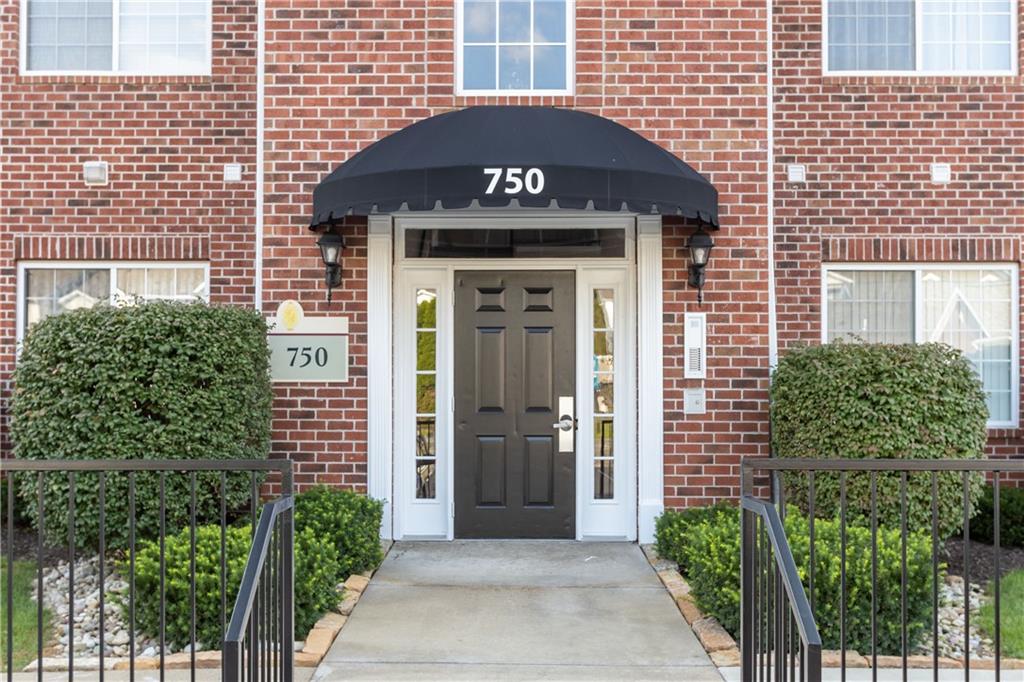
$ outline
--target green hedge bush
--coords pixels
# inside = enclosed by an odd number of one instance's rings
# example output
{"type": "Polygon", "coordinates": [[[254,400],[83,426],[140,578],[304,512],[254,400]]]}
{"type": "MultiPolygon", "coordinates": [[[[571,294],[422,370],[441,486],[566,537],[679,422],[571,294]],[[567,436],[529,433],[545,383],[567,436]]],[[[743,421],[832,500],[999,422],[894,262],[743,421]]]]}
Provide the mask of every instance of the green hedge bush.
{"type": "MultiPolygon", "coordinates": [[[[662,557],[682,556],[687,567],[685,573],[697,604],[704,612],[714,616],[733,636],[738,637],[740,624],[740,522],[738,513],[719,510],[689,524],[685,537],[674,535],[677,525],[671,522],[659,523],[658,548],[662,557]]],[[[837,649],[840,644],[840,526],[839,521],[818,519],[815,524],[815,616],[825,649],[837,649]]],[[[847,525],[847,648],[871,652],[871,534],[869,528],[847,525]]],[[[898,654],[901,646],[901,540],[899,529],[878,528],[877,629],[879,654],[898,654]]],[[[930,623],[931,567],[930,536],[926,533],[911,533],[908,538],[907,555],[908,634],[912,643],[925,632],[930,623]]],[[[785,526],[794,559],[806,588],[809,574],[809,522],[794,505],[788,511],[785,526]]]]}
{"type": "MultiPolygon", "coordinates": [[[[897,345],[836,343],[793,349],[782,358],[774,374],[771,392],[772,443],[776,456],[825,459],[836,458],[922,459],[983,458],[986,439],[987,407],[979,379],[960,351],[941,344],[897,345]]],[[[962,528],[963,488],[960,473],[940,474],[938,509],[940,532],[946,538],[962,528]]],[[[908,519],[911,528],[930,528],[931,518],[931,488],[929,475],[911,476],[908,492],[908,519]]],[[[880,522],[896,528],[900,522],[900,478],[898,474],[878,475],[877,507],[880,522]]],[[[866,520],[871,510],[868,475],[849,475],[847,493],[849,518],[866,520]]],[[[819,473],[816,477],[816,508],[823,518],[836,516],[839,505],[838,475],[819,473]]],[[[794,474],[785,476],[788,499],[806,508],[807,476],[794,474]]],[[[981,492],[982,476],[970,477],[971,506],[981,492]]]]}
{"type": "MultiPolygon", "coordinates": [[[[324,612],[334,607],[339,599],[335,584],[340,570],[333,545],[326,539],[319,538],[309,529],[295,534],[294,574],[295,578],[295,638],[302,639],[324,612]]],[[[207,525],[196,528],[196,638],[206,648],[220,648],[223,636],[221,624],[220,561],[220,525],[207,525]]],[[[190,537],[188,528],[167,537],[165,543],[165,581],[166,607],[165,634],[167,641],[179,648],[190,641],[190,537]]],[[[136,623],[140,630],[152,636],[159,634],[160,557],[158,541],[145,541],[138,550],[136,560],[136,623]]],[[[247,560],[251,542],[251,525],[226,528],[227,606],[229,619],[247,560]]],[[[122,570],[127,573],[127,565],[122,565],[122,570]]],[[[122,603],[122,608],[127,610],[127,603],[122,603]]]]}
{"type": "MultiPolygon", "coordinates": [[[[319,486],[295,495],[295,637],[301,639],[324,612],[336,605],[339,597],[337,585],[352,573],[377,567],[382,557],[379,533],[383,506],[381,502],[350,492],[319,486]]],[[[222,636],[220,625],[220,525],[208,525],[197,528],[196,555],[197,597],[197,638],[206,647],[219,646],[222,636]]],[[[179,646],[189,642],[190,604],[189,530],[185,528],[175,535],[168,536],[165,549],[166,581],[166,631],[168,640],[179,646]]],[[[248,555],[251,541],[251,526],[226,529],[228,609],[232,608],[248,555]]],[[[138,594],[159,595],[159,543],[154,540],[144,543],[138,553],[136,567],[138,594]]],[[[145,633],[156,636],[159,626],[159,600],[140,598],[137,605],[138,623],[145,633]]]]}
{"type": "Polygon", "coordinates": [[[349,491],[336,489],[325,486],[316,486],[296,496],[296,531],[310,530],[318,537],[327,539],[335,548],[339,567],[338,583],[352,574],[376,567],[382,559],[382,550],[379,536],[383,510],[383,502],[349,491]]]}
{"type": "MultiPolygon", "coordinates": [[[[271,395],[265,321],[256,311],[194,303],[153,302],[125,307],[104,306],[73,311],[45,319],[28,332],[14,375],[15,387],[11,403],[14,456],[23,459],[262,459],[269,451],[271,395]]],[[[95,546],[98,528],[97,475],[81,474],[76,481],[76,543],[81,548],[95,546]]],[[[107,542],[112,547],[125,546],[127,537],[127,475],[107,475],[107,542]]],[[[45,528],[54,543],[67,542],[68,479],[64,475],[47,476],[45,528]]],[[[157,475],[137,474],[137,531],[140,537],[155,537],[158,529],[157,475]]],[[[188,517],[188,475],[167,475],[166,483],[168,531],[185,526],[188,517]]],[[[220,500],[219,474],[198,476],[197,506],[200,522],[218,519],[220,500]]],[[[249,497],[249,476],[231,476],[226,500],[230,509],[243,506],[249,497]]],[[[37,487],[36,476],[19,476],[19,491],[29,516],[36,512],[37,487]]]]}
{"type": "Polygon", "coordinates": [[[735,506],[721,502],[711,506],[686,508],[681,510],[667,509],[656,519],[655,548],[660,557],[678,564],[681,572],[686,573],[689,567],[684,549],[692,527],[698,524],[714,520],[720,513],[739,515],[739,511],[735,506]]]}
{"type": "MultiPolygon", "coordinates": [[[[1006,547],[1024,547],[1024,489],[1000,486],[1000,545],[1006,547]]],[[[992,485],[986,485],[978,502],[977,514],[970,521],[970,535],[972,539],[989,544],[994,543],[994,491],[992,485]]]]}

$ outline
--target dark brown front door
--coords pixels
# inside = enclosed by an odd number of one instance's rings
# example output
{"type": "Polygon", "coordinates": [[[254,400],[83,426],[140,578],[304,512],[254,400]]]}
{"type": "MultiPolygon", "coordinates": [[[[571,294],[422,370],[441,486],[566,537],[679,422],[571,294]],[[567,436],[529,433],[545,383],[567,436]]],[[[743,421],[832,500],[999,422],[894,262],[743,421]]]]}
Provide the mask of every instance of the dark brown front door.
{"type": "Polygon", "coordinates": [[[575,382],[575,276],[573,272],[455,272],[455,450],[454,454],[455,512],[455,536],[470,538],[574,538],[575,480],[572,439],[559,444],[559,399],[573,397],[575,382]]]}

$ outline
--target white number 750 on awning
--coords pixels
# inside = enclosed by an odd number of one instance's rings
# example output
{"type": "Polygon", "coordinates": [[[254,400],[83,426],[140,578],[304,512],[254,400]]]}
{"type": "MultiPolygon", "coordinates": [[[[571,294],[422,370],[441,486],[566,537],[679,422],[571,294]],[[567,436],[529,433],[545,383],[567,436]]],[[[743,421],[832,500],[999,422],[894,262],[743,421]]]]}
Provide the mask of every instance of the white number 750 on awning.
{"type": "Polygon", "coordinates": [[[484,175],[490,176],[490,181],[484,193],[488,195],[495,193],[503,177],[504,185],[501,189],[502,193],[509,195],[521,193],[524,188],[528,193],[536,195],[543,191],[545,180],[543,172],[540,168],[527,168],[524,174],[524,168],[512,167],[504,168],[483,168],[484,175]]]}

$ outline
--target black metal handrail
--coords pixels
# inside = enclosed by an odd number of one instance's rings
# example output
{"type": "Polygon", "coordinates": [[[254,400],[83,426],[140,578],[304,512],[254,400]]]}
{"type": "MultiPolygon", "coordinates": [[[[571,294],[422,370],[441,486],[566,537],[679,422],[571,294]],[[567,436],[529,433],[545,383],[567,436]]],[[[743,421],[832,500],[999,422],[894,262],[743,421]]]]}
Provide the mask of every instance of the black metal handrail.
{"type": "Polygon", "coordinates": [[[293,566],[294,499],[290,494],[265,505],[261,514],[223,644],[222,679],[226,682],[249,680],[281,680],[289,682],[293,679],[294,639],[293,566]]]}
{"type": "Polygon", "coordinates": [[[1024,473],[1024,460],[992,459],[950,459],[946,460],[876,459],[823,459],[801,458],[743,458],[741,465],[742,470],[755,472],[790,471],[817,472],[821,471],[832,472],[981,472],[989,473],[1002,472],[1011,472],[1024,473]]]}
{"type": "MultiPolygon", "coordinates": [[[[970,675],[972,646],[971,641],[970,573],[971,481],[982,474],[988,475],[993,486],[992,531],[994,578],[993,583],[993,669],[998,680],[1002,669],[1001,600],[1000,488],[1007,474],[1024,474],[1024,461],[998,459],[942,460],[767,458],[745,458],[741,464],[741,493],[744,525],[741,547],[741,635],[743,682],[771,678],[770,668],[776,660],[775,675],[782,674],[793,641],[780,615],[779,593],[793,603],[797,595],[784,586],[785,569],[775,568],[775,580],[766,580],[765,536],[773,554],[784,546],[792,561],[783,527],[788,496],[807,513],[808,549],[807,597],[812,623],[815,615],[816,543],[815,537],[816,475],[838,484],[839,562],[839,665],[844,677],[847,666],[848,622],[848,585],[851,575],[848,565],[848,484],[856,476],[868,483],[867,514],[870,518],[870,643],[871,651],[857,652],[868,657],[874,671],[878,662],[878,554],[878,483],[890,483],[898,500],[900,562],[900,655],[905,676],[914,643],[908,635],[908,542],[910,538],[908,488],[911,477],[931,485],[930,528],[923,525],[916,531],[931,536],[931,663],[936,675],[940,665],[939,640],[940,526],[939,507],[939,479],[962,486],[961,502],[962,552],[964,590],[963,665],[966,675],[970,675]],[[806,488],[806,499],[786,489],[799,481],[801,493],[806,488]],[[757,527],[748,515],[756,515],[753,521],[775,517],[757,527]],[[769,500],[757,500],[756,490],[768,495],[769,500]]],[[[792,614],[802,641],[807,628],[800,629],[803,612],[798,606],[792,614]]],[[[806,665],[802,674],[816,674],[806,665]]]]}
{"type": "MultiPolygon", "coordinates": [[[[156,632],[145,633],[154,638],[161,670],[165,669],[167,565],[165,551],[168,512],[187,510],[189,541],[190,668],[196,671],[197,629],[196,598],[197,484],[205,486],[219,503],[220,554],[219,559],[220,616],[222,633],[227,630],[227,596],[229,592],[225,538],[229,525],[229,511],[247,514],[256,533],[260,489],[263,484],[278,484],[288,507],[292,504],[292,462],[285,460],[56,460],[0,459],[0,469],[7,494],[2,525],[7,564],[4,607],[8,628],[3,652],[9,680],[13,674],[13,580],[15,561],[14,531],[19,501],[15,483],[31,486],[33,499],[21,511],[31,510],[35,516],[37,628],[36,664],[41,675],[46,638],[44,631],[44,554],[55,550],[48,545],[46,491],[50,478],[58,478],[67,488],[66,520],[68,577],[67,670],[68,680],[76,675],[76,622],[74,616],[76,565],[76,497],[81,498],[85,476],[96,482],[95,497],[98,529],[96,545],[99,583],[97,636],[100,679],[104,676],[105,658],[111,645],[106,639],[105,616],[105,576],[108,554],[107,538],[112,529],[107,508],[111,503],[113,481],[126,485],[126,499],[117,500],[126,516],[127,545],[123,556],[127,583],[126,606],[127,659],[129,674],[134,677],[137,653],[136,606],[147,599],[158,599],[159,624],[156,632]],[[136,593],[137,515],[149,503],[159,522],[159,591],[153,594],[136,593]],[[228,510],[226,502],[231,487],[247,489],[248,510],[228,510]],[[154,500],[137,499],[136,482],[144,476],[152,476],[158,492],[154,500]],[[182,476],[186,482],[182,496],[166,495],[167,485],[180,482],[182,476]]],[[[277,538],[276,556],[289,556],[287,567],[291,576],[291,534],[277,538]]],[[[292,580],[282,581],[278,599],[291,604],[292,580]]],[[[293,635],[290,630],[286,639],[290,654],[293,635]]],[[[219,510],[206,510],[215,516],[219,510]]]]}
{"type": "Polygon", "coordinates": [[[741,647],[741,678],[743,682],[752,682],[758,678],[758,670],[763,675],[774,667],[776,679],[792,680],[799,669],[799,679],[805,682],[820,682],[822,642],[779,515],[772,504],[744,494],[741,499],[741,647]]]}

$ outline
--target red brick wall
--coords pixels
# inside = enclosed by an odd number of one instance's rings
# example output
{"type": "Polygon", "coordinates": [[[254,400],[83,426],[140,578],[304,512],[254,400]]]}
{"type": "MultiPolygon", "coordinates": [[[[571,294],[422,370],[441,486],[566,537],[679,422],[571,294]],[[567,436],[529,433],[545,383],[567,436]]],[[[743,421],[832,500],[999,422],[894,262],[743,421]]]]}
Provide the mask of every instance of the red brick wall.
{"type": "MultiPolygon", "coordinates": [[[[317,481],[366,489],[366,221],[352,221],[344,258],[344,283],[327,305],[315,237],[307,231],[312,188],[333,168],[376,139],[429,115],[478,103],[530,103],[580,108],[621,122],[685,159],[719,188],[722,220],[702,309],[686,285],[685,239],[693,227],[670,219],[665,230],[665,496],[668,506],[696,504],[736,493],[739,457],[767,454],[768,321],[767,316],[767,207],[766,8],[762,0],[577,0],[576,95],[553,97],[456,97],[452,0],[370,2],[366,0],[267,0],[266,45],[264,311],[271,314],[283,299],[298,299],[310,314],[342,314],[350,319],[351,382],[343,386],[276,385],[273,453],[296,460],[300,485],[317,481]],[[682,379],[682,322],[685,311],[708,312],[708,378],[704,383],[682,379]],[[683,415],[682,389],[701,384],[707,389],[707,415],[683,415]]],[[[0,114],[6,153],[0,179],[0,400],[6,402],[13,359],[17,259],[209,259],[213,300],[251,306],[254,299],[255,1],[214,0],[213,74],[208,78],[27,77],[18,74],[18,1],[0,4],[0,114]],[[112,184],[89,189],[80,181],[80,162],[100,158],[112,163],[112,184]],[[223,184],[222,163],[244,163],[244,182],[223,184]]],[[[1024,137],[1024,81],[1020,78],[823,78],[820,74],[820,0],[785,0],[775,4],[776,250],[780,348],[820,339],[820,276],[822,260],[1020,260],[1024,222],[1021,141],[1024,137]],[[933,186],[928,180],[928,165],[935,160],[953,164],[954,183],[933,186]],[[789,161],[808,165],[808,183],[791,186],[783,180],[789,161]]],[[[992,453],[1019,456],[1024,449],[1021,431],[993,432],[992,453]]]]}
{"type": "Polygon", "coordinates": [[[349,324],[349,382],[345,384],[275,384],[272,432],[272,456],[289,457],[295,464],[294,481],[299,488],[313,484],[329,484],[366,492],[367,472],[367,362],[366,271],[367,245],[365,220],[353,221],[344,227],[346,243],[343,261],[343,285],[332,292],[332,302],[328,305],[323,284],[324,269],[314,235],[308,231],[309,209],[297,207],[299,220],[268,227],[264,265],[266,311],[271,314],[283,300],[293,298],[301,302],[307,314],[346,316],[349,324]]]}
{"type": "Polygon", "coordinates": [[[736,492],[738,459],[742,454],[765,454],[767,367],[764,2],[756,1],[654,2],[577,1],[576,96],[566,97],[460,97],[455,95],[453,13],[450,1],[430,0],[427,4],[312,1],[299,4],[270,0],[268,13],[266,310],[273,310],[284,298],[297,298],[309,311],[343,313],[351,318],[354,381],[344,388],[282,389],[275,421],[275,450],[299,460],[300,481],[325,480],[361,489],[365,486],[365,282],[357,273],[366,266],[362,231],[344,258],[346,281],[335,304],[328,308],[320,282],[322,269],[312,236],[306,233],[312,189],[325,174],[368,143],[422,118],[452,109],[480,103],[551,104],[584,109],[618,121],[673,151],[707,176],[721,191],[722,230],[704,306],[710,320],[709,413],[703,416],[682,415],[681,324],[684,310],[697,310],[695,292],[685,290],[684,226],[666,230],[666,501],[670,504],[692,503],[736,492]]]}
{"type": "MultiPolygon", "coordinates": [[[[775,5],[775,208],[779,338],[782,351],[795,344],[819,342],[821,331],[821,269],[823,261],[1021,261],[1024,232],[1024,173],[1024,78],[1015,77],[866,77],[821,75],[821,0],[787,0],[775,5]],[[951,183],[934,185],[930,180],[930,163],[950,163],[954,175],[951,183]],[[786,183],[787,163],[807,164],[807,183],[786,183]]],[[[992,430],[988,450],[996,456],[1024,456],[1024,430],[992,430]]]]}
{"type": "MultiPolygon", "coordinates": [[[[0,401],[6,410],[14,359],[16,307],[16,264],[18,259],[151,259],[210,260],[212,300],[252,306],[254,290],[254,211],[256,21],[255,2],[213,1],[212,74],[204,77],[66,76],[19,75],[19,1],[0,2],[0,119],[5,153],[0,171],[0,401]],[[81,178],[81,163],[101,158],[110,164],[110,185],[87,188],[81,178]],[[224,184],[221,173],[225,162],[245,165],[244,182],[224,184]]],[[[2,448],[7,449],[5,417],[2,448]]]]}

